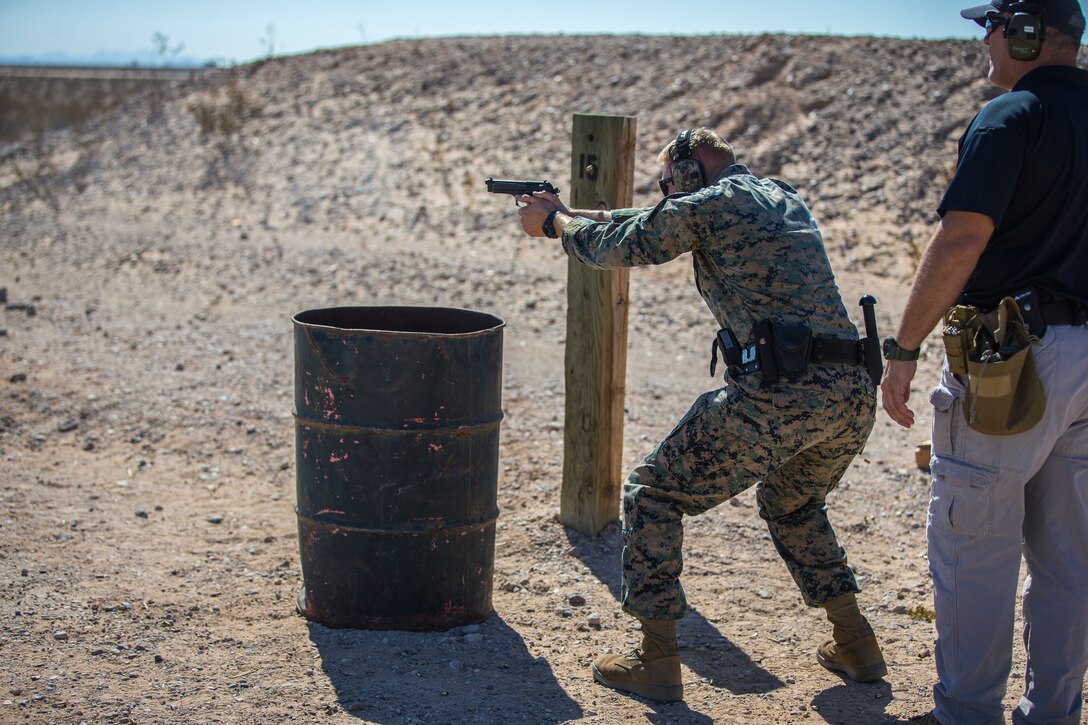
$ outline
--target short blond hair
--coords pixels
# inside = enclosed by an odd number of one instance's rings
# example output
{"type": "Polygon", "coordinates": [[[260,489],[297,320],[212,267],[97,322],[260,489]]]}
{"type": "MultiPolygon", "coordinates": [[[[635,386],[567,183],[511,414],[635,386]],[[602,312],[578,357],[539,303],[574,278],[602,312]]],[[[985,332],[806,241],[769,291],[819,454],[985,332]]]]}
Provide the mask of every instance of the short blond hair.
{"type": "MultiPolygon", "coordinates": [[[[692,130],[690,145],[693,152],[697,149],[706,149],[724,157],[727,166],[736,163],[736,156],[733,146],[724,140],[712,130],[701,127],[692,130]]],[[[664,163],[671,160],[673,151],[676,145],[675,137],[659,154],[657,159],[658,163],[664,163]]]]}

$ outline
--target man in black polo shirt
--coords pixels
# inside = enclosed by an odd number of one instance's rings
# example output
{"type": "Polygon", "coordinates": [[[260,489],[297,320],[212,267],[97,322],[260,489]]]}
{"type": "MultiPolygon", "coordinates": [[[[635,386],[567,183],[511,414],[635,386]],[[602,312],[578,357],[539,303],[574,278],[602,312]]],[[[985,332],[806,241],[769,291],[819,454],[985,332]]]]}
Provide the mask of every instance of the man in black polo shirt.
{"type": "Polygon", "coordinates": [[[907,405],[920,347],[952,304],[970,304],[989,311],[1006,295],[1018,298],[1026,318],[1042,312],[1029,331],[1041,339],[1031,346],[1047,403],[1042,420],[1026,432],[999,436],[980,433],[967,425],[963,411],[966,379],[945,369],[929,400],[934,404],[932,482],[927,537],[937,619],[935,709],[917,721],[950,725],[996,725],[1004,722],[1002,704],[1010,671],[1016,593],[1021,554],[1029,566],[1023,592],[1024,638],[1028,657],[1023,696],[1013,714],[1013,723],[1081,724],[1082,693],[1088,657],[1088,363],[1088,90],[1088,73],[1075,67],[1085,21],[1077,0],[1038,0],[1038,5],[998,0],[960,13],[984,26],[990,58],[989,80],[1010,92],[993,100],[975,117],[961,140],[957,170],[939,206],[940,223],[922,259],[896,336],[884,343],[889,366],[882,386],[883,406],[892,419],[909,428],[915,419],[907,405]]]}

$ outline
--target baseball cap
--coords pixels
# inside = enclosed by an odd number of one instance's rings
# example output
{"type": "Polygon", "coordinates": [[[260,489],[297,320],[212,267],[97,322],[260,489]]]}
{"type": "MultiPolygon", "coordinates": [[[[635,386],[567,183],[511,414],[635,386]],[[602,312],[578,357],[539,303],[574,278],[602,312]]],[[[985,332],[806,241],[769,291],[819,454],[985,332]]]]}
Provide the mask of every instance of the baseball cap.
{"type": "Polygon", "coordinates": [[[994,0],[990,3],[962,10],[961,14],[962,18],[973,20],[984,27],[986,16],[990,14],[1018,11],[1022,9],[1043,12],[1046,25],[1057,29],[1079,41],[1085,29],[1085,19],[1078,0],[1038,0],[1034,2],[1017,2],[1017,0],[994,0]]]}

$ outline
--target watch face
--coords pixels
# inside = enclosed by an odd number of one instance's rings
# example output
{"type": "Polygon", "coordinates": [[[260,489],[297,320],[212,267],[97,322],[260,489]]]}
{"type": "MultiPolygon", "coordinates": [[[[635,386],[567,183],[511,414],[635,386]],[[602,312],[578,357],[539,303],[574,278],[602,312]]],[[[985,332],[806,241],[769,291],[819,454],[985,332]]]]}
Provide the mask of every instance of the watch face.
{"type": "Polygon", "coordinates": [[[883,353],[885,358],[889,359],[894,352],[897,346],[894,338],[889,337],[884,340],[883,345],[883,353]]]}

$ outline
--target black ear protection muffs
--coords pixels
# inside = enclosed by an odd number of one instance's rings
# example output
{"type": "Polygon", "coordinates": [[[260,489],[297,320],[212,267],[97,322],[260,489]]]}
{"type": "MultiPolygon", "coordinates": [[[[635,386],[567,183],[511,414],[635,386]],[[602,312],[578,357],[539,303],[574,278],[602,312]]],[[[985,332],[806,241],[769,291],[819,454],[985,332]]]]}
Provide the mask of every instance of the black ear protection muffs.
{"type": "Polygon", "coordinates": [[[670,153],[671,165],[671,173],[674,187],[681,192],[692,192],[703,188],[707,185],[703,165],[696,159],[692,155],[691,139],[694,129],[689,129],[679,134],[670,153]]]}
{"type": "Polygon", "coordinates": [[[1004,36],[1007,40],[1008,53],[1012,59],[1022,61],[1034,61],[1040,54],[1045,32],[1045,22],[1044,7],[1039,4],[1024,2],[1019,2],[1008,7],[1013,14],[1003,29],[1004,36]]]}

